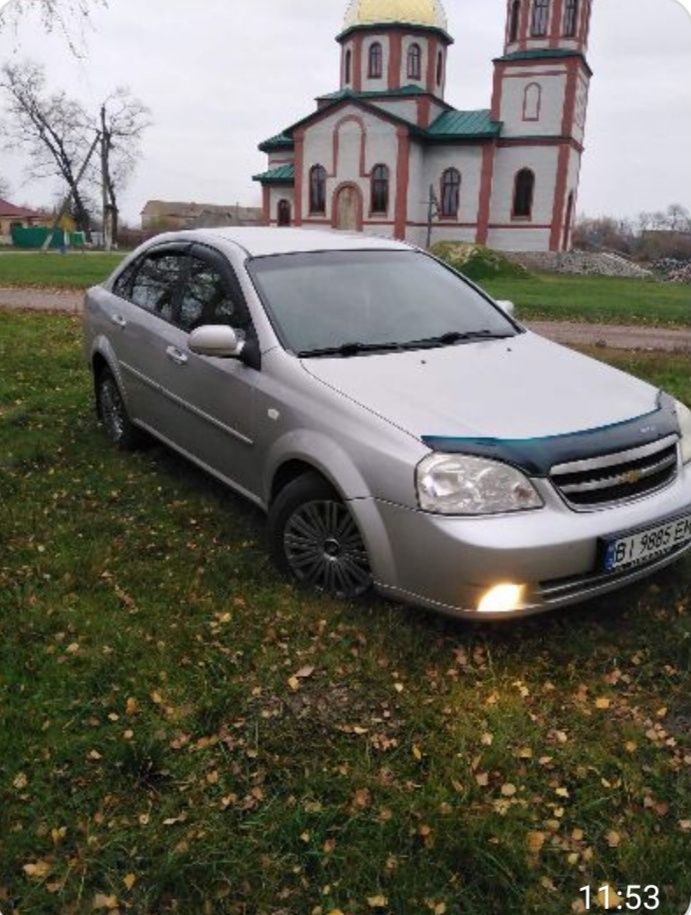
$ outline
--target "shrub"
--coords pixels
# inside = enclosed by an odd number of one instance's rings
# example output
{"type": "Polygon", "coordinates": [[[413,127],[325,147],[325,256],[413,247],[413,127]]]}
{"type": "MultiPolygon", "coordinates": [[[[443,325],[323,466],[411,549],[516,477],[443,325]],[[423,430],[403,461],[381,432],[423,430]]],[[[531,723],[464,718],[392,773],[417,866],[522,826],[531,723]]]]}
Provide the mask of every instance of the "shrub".
{"type": "Polygon", "coordinates": [[[468,243],[446,241],[435,243],[430,250],[432,254],[472,280],[482,280],[490,278],[527,278],[531,275],[526,268],[495,251],[480,245],[468,243]]]}

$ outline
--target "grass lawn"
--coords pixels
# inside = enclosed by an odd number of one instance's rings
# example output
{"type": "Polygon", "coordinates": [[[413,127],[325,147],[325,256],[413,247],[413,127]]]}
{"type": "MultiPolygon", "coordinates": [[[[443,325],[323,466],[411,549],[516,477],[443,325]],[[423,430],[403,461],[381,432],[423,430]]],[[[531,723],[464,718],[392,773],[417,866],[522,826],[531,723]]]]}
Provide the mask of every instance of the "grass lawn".
{"type": "Polygon", "coordinates": [[[518,305],[521,319],[571,320],[604,323],[651,325],[691,325],[691,285],[662,283],[654,281],[590,276],[580,277],[551,274],[537,274],[525,280],[507,279],[486,280],[481,283],[495,298],[512,300],[518,305]]]}
{"type": "Polygon", "coordinates": [[[0,286],[41,287],[65,289],[84,289],[101,282],[110,275],[124,257],[123,253],[88,253],[74,252],[64,255],[57,253],[24,253],[2,252],[0,256],[0,286]]]}
{"type": "MultiPolygon", "coordinates": [[[[608,323],[656,325],[691,325],[691,286],[628,279],[537,274],[525,280],[507,279],[487,279],[479,282],[496,298],[513,300],[519,307],[521,319],[575,320],[608,323]]],[[[83,289],[102,281],[115,269],[124,254],[89,254],[73,253],[66,256],[58,255],[0,253],[0,286],[29,286],[83,289]]]]}
{"type": "MultiPolygon", "coordinates": [[[[3,915],[78,915],[94,911],[194,915],[365,915],[564,915],[579,911],[580,886],[657,884],[664,915],[681,915],[691,896],[691,738],[691,561],[686,560],[648,583],[568,611],[498,628],[463,625],[373,599],[365,605],[343,605],[299,592],[273,570],[263,545],[263,519],[254,509],[160,446],[127,456],[113,451],[97,428],[81,354],[79,323],[69,317],[0,314],[0,907],[3,915]]],[[[688,358],[598,353],[691,401],[688,358]]]]}

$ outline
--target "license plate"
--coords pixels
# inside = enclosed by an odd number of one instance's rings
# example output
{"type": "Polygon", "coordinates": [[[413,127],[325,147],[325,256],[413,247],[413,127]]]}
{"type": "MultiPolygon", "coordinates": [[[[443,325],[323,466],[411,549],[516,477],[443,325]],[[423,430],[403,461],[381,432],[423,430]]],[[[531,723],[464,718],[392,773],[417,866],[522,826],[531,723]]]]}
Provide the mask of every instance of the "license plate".
{"type": "Polygon", "coordinates": [[[605,550],[604,567],[606,571],[614,571],[646,562],[670,552],[687,543],[691,543],[691,510],[685,514],[642,530],[620,535],[604,541],[605,550]]]}

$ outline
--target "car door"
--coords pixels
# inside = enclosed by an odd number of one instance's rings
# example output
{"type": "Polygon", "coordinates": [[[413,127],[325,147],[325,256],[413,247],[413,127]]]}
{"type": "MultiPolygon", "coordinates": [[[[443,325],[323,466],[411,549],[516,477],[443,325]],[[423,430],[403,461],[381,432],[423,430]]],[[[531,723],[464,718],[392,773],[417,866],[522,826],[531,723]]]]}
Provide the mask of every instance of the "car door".
{"type": "Polygon", "coordinates": [[[205,245],[195,244],[188,253],[185,270],[176,299],[173,320],[165,335],[166,364],[160,382],[167,399],[175,405],[176,425],[165,434],[175,445],[249,494],[257,495],[260,487],[260,471],[254,451],[254,399],[258,371],[237,359],[221,359],[194,354],[188,349],[189,334],[197,328],[206,325],[227,324],[249,339],[255,333],[235,272],[223,254],[205,245]]]}
{"type": "Polygon", "coordinates": [[[161,245],[149,250],[125,271],[117,280],[108,304],[109,318],[113,328],[109,337],[118,360],[130,414],[133,419],[158,434],[167,437],[177,424],[177,412],[173,403],[166,396],[161,383],[168,367],[167,347],[171,345],[169,338],[178,332],[172,323],[181,281],[186,268],[186,253],[191,247],[190,243],[161,245]]]}

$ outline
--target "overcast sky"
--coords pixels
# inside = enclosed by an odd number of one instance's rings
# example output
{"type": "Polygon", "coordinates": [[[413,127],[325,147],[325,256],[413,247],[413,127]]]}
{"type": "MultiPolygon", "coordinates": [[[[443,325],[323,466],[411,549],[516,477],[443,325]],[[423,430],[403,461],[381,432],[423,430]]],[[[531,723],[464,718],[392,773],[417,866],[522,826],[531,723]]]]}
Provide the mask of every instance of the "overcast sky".
{"type": "MultiPolygon", "coordinates": [[[[155,124],[146,134],[143,160],[122,201],[123,216],[136,225],[145,200],[155,198],[213,203],[259,205],[260,192],[250,176],[266,168],[256,144],[313,111],[315,96],[338,88],[339,49],[333,40],[341,26],[347,0],[110,0],[109,9],[98,11],[85,38],[83,59],[72,57],[59,33],[45,37],[34,18],[26,15],[17,30],[5,29],[0,37],[0,62],[30,58],[45,64],[51,87],[64,89],[95,110],[100,99],[117,86],[126,85],[152,108],[155,124]]],[[[579,207],[582,214],[630,215],[680,202],[691,209],[691,18],[675,0],[595,0],[589,60],[594,70],[579,207]]],[[[446,0],[449,28],[456,41],[450,55],[447,101],[459,108],[489,108],[492,77],[491,59],[502,52],[505,0],[446,0]]],[[[38,205],[52,202],[55,185],[25,181],[20,156],[0,151],[0,174],[10,183],[13,201],[38,205]]]]}

